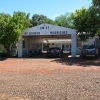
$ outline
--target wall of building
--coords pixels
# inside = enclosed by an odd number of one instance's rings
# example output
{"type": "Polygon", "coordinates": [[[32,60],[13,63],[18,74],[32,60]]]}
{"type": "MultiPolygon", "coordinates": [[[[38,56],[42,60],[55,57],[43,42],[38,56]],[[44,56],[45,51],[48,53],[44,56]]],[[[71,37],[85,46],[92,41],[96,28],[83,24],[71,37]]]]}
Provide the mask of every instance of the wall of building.
{"type": "Polygon", "coordinates": [[[41,49],[42,47],[42,38],[30,38],[30,49],[34,50],[37,49],[41,49]]]}
{"type": "Polygon", "coordinates": [[[94,38],[90,38],[86,41],[81,43],[83,44],[81,45],[93,45],[91,44],[95,45],[95,37],[94,38]]]}

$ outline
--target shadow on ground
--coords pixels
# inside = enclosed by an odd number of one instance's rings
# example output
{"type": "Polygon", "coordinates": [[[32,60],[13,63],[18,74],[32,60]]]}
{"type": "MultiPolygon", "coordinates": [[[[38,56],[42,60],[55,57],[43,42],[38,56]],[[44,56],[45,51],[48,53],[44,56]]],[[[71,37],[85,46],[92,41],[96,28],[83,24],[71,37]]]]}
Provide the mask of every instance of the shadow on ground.
{"type": "Polygon", "coordinates": [[[8,58],[3,58],[5,57],[1,58],[0,57],[0,61],[3,61],[7,59],[8,58]]]}
{"type": "Polygon", "coordinates": [[[77,66],[88,67],[95,66],[100,67],[100,58],[98,59],[92,58],[88,58],[82,59],[79,57],[71,58],[73,57],[63,57],[65,58],[56,59],[51,61],[51,62],[62,63],[63,65],[67,65],[71,66],[76,65],[77,66]]]}
{"type": "MultiPolygon", "coordinates": [[[[64,54],[63,58],[59,58],[53,57],[47,58],[46,54],[41,54],[43,55],[34,55],[31,57],[25,56],[21,58],[17,58],[20,59],[25,59],[23,58],[28,59],[43,59],[41,58],[46,59],[50,59],[52,63],[53,62],[60,63],[60,64],[72,66],[74,65],[84,67],[89,67],[93,66],[100,67],[100,56],[98,59],[92,58],[88,58],[82,59],[79,57],[74,57],[76,58],[69,57],[69,54],[64,54]]],[[[1,58],[0,61],[6,60],[8,58],[1,58]]],[[[18,57],[14,57],[12,58],[16,58],[18,57]]]]}
{"type": "Polygon", "coordinates": [[[67,53],[65,54],[64,54],[63,58],[59,58],[53,57],[47,58],[46,54],[38,55],[34,55],[33,57],[26,57],[30,59],[31,58],[31,59],[38,58],[42,58],[51,59],[51,62],[62,63],[60,64],[72,66],[73,65],[85,67],[89,67],[94,66],[100,67],[100,57],[99,59],[91,58],[81,59],[79,56],[74,58],[70,57],[67,57],[70,55],[67,53]]]}

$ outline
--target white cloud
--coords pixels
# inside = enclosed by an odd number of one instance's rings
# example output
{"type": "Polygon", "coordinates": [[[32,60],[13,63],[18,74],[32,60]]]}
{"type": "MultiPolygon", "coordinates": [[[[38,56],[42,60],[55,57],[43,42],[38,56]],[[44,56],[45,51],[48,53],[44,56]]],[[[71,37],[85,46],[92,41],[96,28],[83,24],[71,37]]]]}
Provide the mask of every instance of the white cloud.
{"type": "Polygon", "coordinates": [[[56,20],[54,19],[60,15],[55,14],[57,15],[47,17],[51,19],[54,20],[56,20]]]}
{"type": "Polygon", "coordinates": [[[55,16],[54,14],[54,18],[58,17],[59,15],[56,14],[55,16]]]}

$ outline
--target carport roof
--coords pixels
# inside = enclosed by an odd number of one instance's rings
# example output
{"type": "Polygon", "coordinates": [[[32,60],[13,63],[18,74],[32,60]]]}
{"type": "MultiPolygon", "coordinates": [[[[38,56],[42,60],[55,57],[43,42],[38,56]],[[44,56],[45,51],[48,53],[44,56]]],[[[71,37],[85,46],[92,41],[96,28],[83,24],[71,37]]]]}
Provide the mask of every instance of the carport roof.
{"type": "Polygon", "coordinates": [[[53,24],[47,24],[45,23],[34,27],[28,28],[22,31],[22,36],[30,36],[43,35],[63,35],[72,34],[76,34],[76,30],[74,29],[64,27],[52,25],[53,24]]]}

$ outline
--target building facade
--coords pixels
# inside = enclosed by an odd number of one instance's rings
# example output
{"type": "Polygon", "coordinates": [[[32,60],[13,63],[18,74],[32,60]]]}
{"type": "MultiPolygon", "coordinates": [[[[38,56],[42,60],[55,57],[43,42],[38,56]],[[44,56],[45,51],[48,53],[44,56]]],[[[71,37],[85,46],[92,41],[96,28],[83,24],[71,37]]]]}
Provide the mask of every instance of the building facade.
{"type": "Polygon", "coordinates": [[[71,54],[73,58],[74,57],[76,56],[76,30],[68,28],[57,26],[49,24],[43,24],[33,27],[27,29],[22,31],[22,34],[18,42],[18,57],[22,57],[25,51],[27,54],[29,50],[41,49],[43,51],[41,52],[46,52],[47,48],[52,47],[60,47],[65,53],[71,50],[71,54]],[[27,44],[26,45],[26,49],[24,52],[22,47],[23,43],[22,40],[25,39],[27,44]]]}
{"type": "MultiPolygon", "coordinates": [[[[43,53],[44,52],[45,53],[48,48],[51,47],[59,47],[64,51],[62,52],[66,53],[70,52],[71,49],[71,53],[72,57],[75,57],[77,53],[78,54],[80,53],[80,49],[79,49],[82,45],[87,44],[94,44],[97,37],[91,38],[84,42],[79,41],[79,39],[78,39],[76,34],[76,30],[68,28],[57,26],[49,24],[44,23],[44,24],[39,25],[34,27],[28,28],[22,31],[22,33],[18,42],[16,45],[12,45],[11,48],[11,52],[13,52],[13,55],[18,53],[18,57],[23,57],[21,56],[27,55],[30,50],[37,50],[41,49],[43,53]]],[[[3,46],[0,46],[0,49],[3,50],[4,50],[3,46]]]]}

